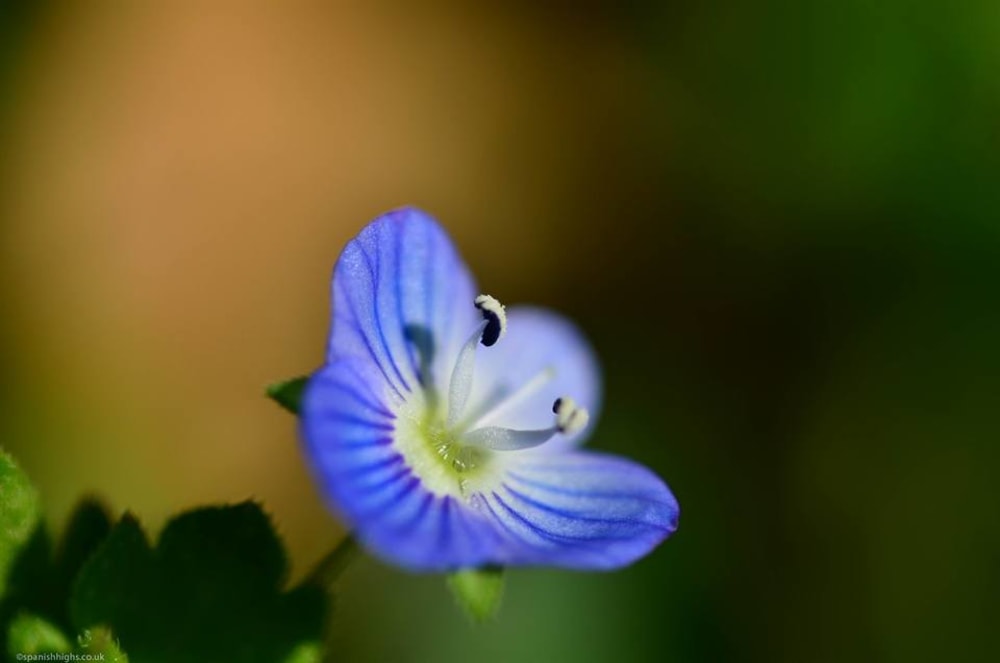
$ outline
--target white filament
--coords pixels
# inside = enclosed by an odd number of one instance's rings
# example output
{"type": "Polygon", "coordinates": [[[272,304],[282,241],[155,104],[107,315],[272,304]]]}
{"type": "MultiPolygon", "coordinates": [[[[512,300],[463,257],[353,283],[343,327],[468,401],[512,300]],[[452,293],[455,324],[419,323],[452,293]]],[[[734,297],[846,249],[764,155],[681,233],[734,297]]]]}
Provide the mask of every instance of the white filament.
{"type": "Polygon", "coordinates": [[[519,430],[495,426],[488,426],[476,429],[466,434],[463,439],[467,443],[498,451],[510,451],[526,449],[539,446],[558,433],[569,435],[578,432],[584,428],[589,421],[589,412],[584,408],[578,406],[574,400],[568,397],[563,397],[556,400],[552,408],[557,418],[554,427],[543,429],[519,430]]]}
{"type": "Polygon", "coordinates": [[[559,431],[554,427],[548,429],[532,430],[516,430],[494,426],[489,426],[475,430],[466,434],[463,439],[466,443],[498,451],[512,451],[526,449],[539,446],[548,440],[559,431]]]}
{"type": "Polygon", "coordinates": [[[472,390],[476,349],[488,322],[483,320],[475,329],[460,351],[450,378],[447,425],[450,429],[460,418],[472,390]]]}

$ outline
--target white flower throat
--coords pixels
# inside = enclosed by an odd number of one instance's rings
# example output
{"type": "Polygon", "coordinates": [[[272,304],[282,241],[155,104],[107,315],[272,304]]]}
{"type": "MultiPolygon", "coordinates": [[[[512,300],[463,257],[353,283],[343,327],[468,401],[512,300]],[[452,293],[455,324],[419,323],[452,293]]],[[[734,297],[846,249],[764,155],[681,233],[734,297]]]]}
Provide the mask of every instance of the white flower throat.
{"type": "Polygon", "coordinates": [[[503,461],[496,452],[515,451],[537,447],[558,434],[574,434],[585,428],[589,420],[589,412],[566,395],[539,407],[551,407],[555,419],[551,427],[528,430],[513,429],[493,424],[514,406],[522,406],[555,376],[555,368],[544,368],[515,389],[488,394],[477,403],[469,403],[474,383],[475,355],[480,345],[489,348],[502,340],[508,330],[504,306],[494,297],[484,294],[476,297],[474,304],[482,313],[483,318],[460,349],[451,370],[446,399],[440,400],[429,385],[415,392],[401,405],[397,414],[394,442],[410,467],[428,489],[437,494],[465,497],[489,489],[498,482],[499,473],[487,470],[503,461]]]}

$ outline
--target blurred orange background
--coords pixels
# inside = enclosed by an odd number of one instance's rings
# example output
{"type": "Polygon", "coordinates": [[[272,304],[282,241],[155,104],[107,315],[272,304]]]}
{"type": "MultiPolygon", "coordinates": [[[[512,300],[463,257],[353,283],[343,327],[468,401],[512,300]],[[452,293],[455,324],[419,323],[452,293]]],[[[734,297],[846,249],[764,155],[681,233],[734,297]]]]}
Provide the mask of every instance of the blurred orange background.
{"type": "Polygon", "coordinates": [[[310,371],[322,360],[331,268],[344,243],[375,215],[403,203],[421,204],[442,218],[478,272],[493,289],[545,298],[545,289],[582,258],[548,222],[571,193],[574,171],[602,114],[620,112],[607,100],[632,85],[615,75],[629,55],[622,45],[584,26],[554,46],[542,26],[530,29],[510,17],[436,12],[393,13],[365,4],[333,8],[317,3],[158,3],[146,5],[64,6],[41,16],[15,76],[6,150],[4,217],[18,220],[6,229],[4,261],[16,286],[8,313],[15,343],[33,347],[31,355],[15,353],[16,369],[39,391],[19,413],[15,449],[46,490],[52,517],[62,518],[81,491],[100,491],[155,523],[181,506],[253,496],[268,503],[293,547],[313,557],[337,535],[323,515],[295,444],[292,420],[261,398],[268,382],[310,371]],[[584,58],[606,72],[595,80],[578,69],[584,58]],[[61,463],[47,462],[57,448],[61,463]]]}
{"type": "Polygon", "coordinates": [[[237,2],[121,3],[8,3],[0,17],[0,217],[2,440],[38,484],[57,527],[82,493],[96,493],[156,531],[170,514],[195,505],[257,498],[273,515],[299,576],[343,534],[306,472],[292,418],[262,396],[267,383],[308,372],[321,363],[329,319],[329,277],[342,245],[376,214],[405,203],[426,208],[445,224],[484,288],[507,303],[530,302],[566,311],[590,334],[607,371],[606,406],[592,444],[648,463],[671,483],[682,505],[681,531],[648,559],[617,575],[513,572],[501,621],[477,631],[463,623],[437,577],[413,577],[365,560],[348,577],[334,634],[343,660],[810,660],[982,660],[990,647],[1000,534],[995,531],[1000,335],[996,290],[1000,277],[998,13],[994,2],[845,4],[714,1],[540,7],[534,4],[237,2]]]}

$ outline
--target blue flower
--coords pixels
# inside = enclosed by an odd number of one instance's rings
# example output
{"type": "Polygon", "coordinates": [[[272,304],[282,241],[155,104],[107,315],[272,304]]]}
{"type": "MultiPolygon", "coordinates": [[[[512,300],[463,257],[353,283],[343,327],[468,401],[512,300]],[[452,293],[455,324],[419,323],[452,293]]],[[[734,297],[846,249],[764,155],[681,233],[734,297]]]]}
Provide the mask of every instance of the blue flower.
{"type": "Polygon", "coordinates": [[[444,230],[430,217],[417,209],[403,208],[377,218],[347,245],[338,261],[333,278],[333,321],[325,365],[310,378],[302,403],[301,420],[307,455],[328,499],[368,549],[381,558],[413,570],[449,570],[486,565],[544,565],[586,569],[612,569],[628,564],[643,556],[675,530],[679,513],[677,502],[665,484],[649,470],[621,457],[579,450],[600,404],[600,376],[594,353],[574,326],[562,317],[540,308],[512,307],[508,312],[495,298],[479,294],[473,279],[444,230]]]}

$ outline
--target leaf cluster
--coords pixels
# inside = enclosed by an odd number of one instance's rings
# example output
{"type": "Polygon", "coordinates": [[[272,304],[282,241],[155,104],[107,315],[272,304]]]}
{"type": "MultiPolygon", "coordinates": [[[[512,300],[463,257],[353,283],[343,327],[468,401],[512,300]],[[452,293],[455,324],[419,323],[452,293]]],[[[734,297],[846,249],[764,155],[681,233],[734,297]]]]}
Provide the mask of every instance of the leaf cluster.
{"type": "Polygon", "coordinates": [[[85,499],[75,510],[66,529],[55,543],[44,524],[37,491],[11,457],[0,451],[0,644],[5,655],[55,653],[104,653],[104,661],[163,662],[263,662],[306,663],[320,660],[330,601],[322,588],[308,583],[286,590],[289,561],[266,513],[254,502],[194,509],[170,519],[154,544],[135,517],[127,513],[115,522],[101,502],[85,499]]]}

